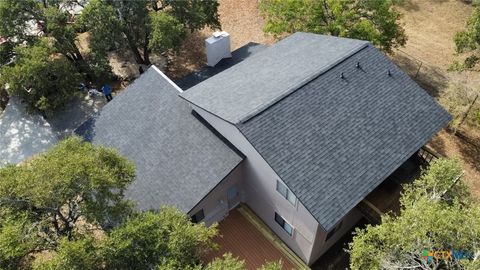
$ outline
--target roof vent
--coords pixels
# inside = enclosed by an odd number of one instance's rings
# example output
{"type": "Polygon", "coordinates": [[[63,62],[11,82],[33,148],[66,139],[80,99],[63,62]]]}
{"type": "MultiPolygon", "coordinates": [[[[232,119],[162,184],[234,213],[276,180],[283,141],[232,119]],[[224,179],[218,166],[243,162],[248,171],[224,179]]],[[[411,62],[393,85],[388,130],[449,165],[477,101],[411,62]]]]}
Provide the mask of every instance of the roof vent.
{"type": "Polygon", "coordinates": [[[342,71],[340,78],[341,76],[341,79],[345,79],[344,73],[342,71]]]}
{"type": "Polygon", "coordinates": [[[387,72],[388,76],[392,76],[392,74],[389,68],[387,72]]]}
{"type": "Polygon", "coordinates": [[[356,64],[356,68],[361,68],[360,63],[361,62],[357,62],[356,64]]]}
{"type": "Polygon", "coordinates": [[[231,58],[230,43],[230,37],[228,33],[224,31],[218,32],[218,31],[213,33],[211,37],[207,38],[205,41],[206,52],[207,58],[207,65],[213,67],[224,58],[231,58]]]}

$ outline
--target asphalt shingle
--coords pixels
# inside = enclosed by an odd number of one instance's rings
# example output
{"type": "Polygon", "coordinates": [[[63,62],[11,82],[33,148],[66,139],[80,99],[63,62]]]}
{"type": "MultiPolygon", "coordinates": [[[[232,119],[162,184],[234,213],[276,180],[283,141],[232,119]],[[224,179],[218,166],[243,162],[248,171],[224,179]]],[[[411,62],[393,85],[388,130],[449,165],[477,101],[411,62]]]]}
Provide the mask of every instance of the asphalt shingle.
{"type": "Polygon", "coordinates": [[[320,73],[328,69],[349,55],[367,45],[365,41],[324,36],[307,33],[295,33],[269,48],[259,52],[230,68],[198,84],[180,95],[190,102],[230,122],[235,124],[245,120],[261,111],[291,92],[297,89],[300,84],[308,82],[320,73]]]}
{"type": "Polygon", "coordinates": [[[178,97],[179,92],[163,77],[152,67],[141,76],[136,80],[125,90],[104,107],[100,113],[77,129],[77,133],[96,144],[113,147],[136,164],[136,179],[127,190],[126,197],[135,201],[139,209],[143,210],[156,209],[161,205],[173,205],[185,212],[189,211],[244,159],[223,142],[193,115],[190,107],[187,102],[178,97]]]}
{"type": "Polygon", "coordinates": [[[246,121],[236,125],[240,130],[299,199],[325,229],[329,230],[367,195],[451,120],[450,115],[442,108],[422,89],[384,55],[370,44],[355,52],[332,68],[300,87],[289,95],[246,121]]]}

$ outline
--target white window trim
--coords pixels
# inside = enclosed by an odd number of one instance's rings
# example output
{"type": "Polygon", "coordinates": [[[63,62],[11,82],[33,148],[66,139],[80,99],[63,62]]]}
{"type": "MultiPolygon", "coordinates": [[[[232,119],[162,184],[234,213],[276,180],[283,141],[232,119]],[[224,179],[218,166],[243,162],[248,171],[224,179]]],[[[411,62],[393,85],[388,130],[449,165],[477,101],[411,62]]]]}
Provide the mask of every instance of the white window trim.
{"type": "Polygon", "coordinates": [[[297,197],[284,183],[277,179],[276,181],[275,188],[276,193],[280,195],[281,197],[287,201],[293,206],[296,208],[298,203],[298,199],[297,197]],[[280,184],[286,188],[287,192],[287,193],[284,197],[278,190],[278,185],[280,184]],[[289,200],[288,199],[288,195],[289,193],[293,195],[295,198],[295,202],[293,203],[289,200]]]}
{"type": "Polygon", "coordinates": [[[281,215],[277,212],[275,210],[275,214],[279,216],[284,222],[285,223],[289,225],[292,229],[292,233],[290,235],[287,230],[274,219],[275,222],[288,236],[293,238],[295,234],[296,230],[294,226],[281,215]]]}

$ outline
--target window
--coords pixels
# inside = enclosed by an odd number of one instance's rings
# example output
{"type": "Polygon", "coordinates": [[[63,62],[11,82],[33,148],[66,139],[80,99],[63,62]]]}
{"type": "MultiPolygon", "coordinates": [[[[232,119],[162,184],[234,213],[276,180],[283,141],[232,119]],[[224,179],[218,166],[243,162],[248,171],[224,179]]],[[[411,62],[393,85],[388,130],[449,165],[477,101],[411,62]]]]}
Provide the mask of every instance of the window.
{"type": "Polygon", "coordinates": [[[293,193],[293,192],[288,189],[285,185],[278,180],[277,181],[276,190],[286,199],[292,204],[295,205],[296,201],[296,197],[293,193]]]}
{"type": "Polygon", "coordinates": [[[327,236],[326,237],[326,241],[330,239],[339,229],[340,231],[340,229],[342,225],[342,220],[335,228],[328,232],[327,236]]]}
{"type": "Polygon", "coordinates": [[[293,227],[283,219],[280,215],[275,212],[275,220],[291,237],[293,234],[293,227]]]}
{"type": "Polygon", "coordinates": [[[201,210],[194,214],[191,218],[192,222],[197,223],[201,222],[204,218],[204,212],[202,208],[201,210]]]}

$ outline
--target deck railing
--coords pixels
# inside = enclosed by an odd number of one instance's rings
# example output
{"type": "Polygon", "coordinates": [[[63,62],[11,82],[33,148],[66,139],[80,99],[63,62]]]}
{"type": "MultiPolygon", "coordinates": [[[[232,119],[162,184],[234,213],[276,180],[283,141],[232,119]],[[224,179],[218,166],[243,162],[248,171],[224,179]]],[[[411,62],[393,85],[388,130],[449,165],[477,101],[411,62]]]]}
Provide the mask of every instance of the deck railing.
{"type": "Polygon", "coordinates": [[[364,199],[357,206],[357,208],[361,213],[370,223],[375,224],[380,224],[381,222],[381,216],[383,213],[376,207],[373,204],[368,201],[364,199]]]}
{"type": "Polygon", "coordinates": [[[420,159],[420,161],[422,164],[423,165],[428,165],[433,161],[441,157],[440,155],[429,148],[425,146],[421,148],[420,148],[417,154],[420,159]]]}

